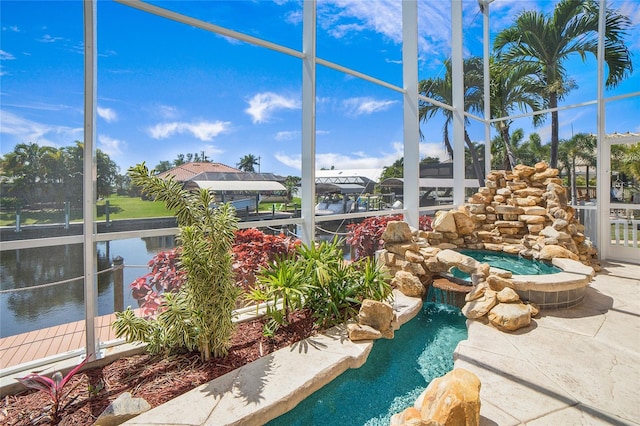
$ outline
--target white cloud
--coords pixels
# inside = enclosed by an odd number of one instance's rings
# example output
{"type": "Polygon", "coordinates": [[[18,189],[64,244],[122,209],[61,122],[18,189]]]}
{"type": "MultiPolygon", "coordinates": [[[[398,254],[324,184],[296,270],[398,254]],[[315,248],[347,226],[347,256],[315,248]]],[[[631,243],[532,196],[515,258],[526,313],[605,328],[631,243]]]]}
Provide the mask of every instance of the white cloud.
{"type": "Polygon", "coordinates": [[[157,113],[164,119],[169,120],[176,119],[179,115],[177,108],[173,106],[163,105],[159,105],[157,108],[157,113]]]}
{"type": "Polygon", "coordinates": [[[5,110],[1,110],[2,124],[0,128],[0,133],[11,136],[15,143],[25,143],[34,142],[40,145],[59,146],[68,144],[73,141],[83,139],[83,127],[76,128],[65,126],[47,124],[35,122],[5,110]]]}
{"type": "Polygon", "coordinates": [[[125,141],[120,140],[112,138],[106,135],[98,135],[98,141],[100,150],[105,153],[111,157],[118,156],[122,154],[127,145],[125,141]]]}
{"type": "Polygon", "coordinates": [[[294,140],[296,138],[300,136],[301,132],[299,131],[281,131],[276,134],[275,139],[275,140],[280,141],[294,140]]]}
{"type": "Polygon", "coordinates": [[[5,31],[20,32],[20,30],[18,26],[14,25],[6,27],[2,27],[2,30],[5,31]]]}
{"type": "Polygon", "coordinates": [[[108,123],[114,122],[118,120],[118,117],[116,112],[110,108],[104,108],[98,107],[97,110],[97,114],[108,123]]]}
{"type": "Polygon", "coordinates": [[[299,100],[282,96],[272,92],[265,92],[254,95],[248,102],[250,106],[244,111],[252,117],[252,123],[257,124],[267,122],[276,111],[284,109],[292,110],[301,108],[299,100]]]}
{"type": "Polygon", "coordinates": [[[365,114],[371,114],[377,112],[388,110],[392,105],[397,103],[397,101],[377,100],[367,97],[358,97],[344,100],[342,104],[348,115],[353,116],[357,116],[365,114]]]}
{"type": "Polygon", "coordinates": [[[45,34],[42,38],[37,40],[38,41],[46,43],[51,43],[55,42],[59,40],[63,40],[63,38],[61,37],[52,37],[51,35],[47,34],[45,34]]]}
{"type": "Polygon", "coordinates": [[[202,121],[190,123],[184,122],[169,122],[156,124],[148,129],[150,135],[155,139],[164,139],[176,134],[190,134],[198,139],[202,141],[210,141],[220,134],[230,132],[231,122],[216,121],[214,122],[202,121]]]}
{"type": "MultiPolygon", "coordinates": [[[[381,152],[377,155],[369,152],[355,152],[350,154],[332,153],[320,153],[316,155],[316,169],[333,167],[340,170],[347,169],[360,169],[381,168],[392,165],[394,162],[403,156],[403,147],[401,142],[395,142],[391,144],[391,152],[381,152]]],[[[444,148],[441,143],[429,143],[420,143],[420,157],[423,158],[428,156],[441,158],[441,161],[446,161],[446,154],[444,148]]],[[[301,155],[291,155],[280,152],[274,155],[279,162],[294,169],[301,170],[301,155]]]]}
{"type": "Polygon", "coordinates": [[[15,59],[14,55],[3,50],[0,50],[0,60],[13,60],[15,59]]]}

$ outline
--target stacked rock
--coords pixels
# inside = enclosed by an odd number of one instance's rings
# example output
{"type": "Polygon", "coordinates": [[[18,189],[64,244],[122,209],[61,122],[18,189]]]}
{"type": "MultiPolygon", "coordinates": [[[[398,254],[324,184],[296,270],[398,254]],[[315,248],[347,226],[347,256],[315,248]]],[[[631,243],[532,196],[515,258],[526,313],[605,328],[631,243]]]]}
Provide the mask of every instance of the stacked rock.
{"type": "Polygon", "coordinates": [[[595,258],[596,250],[584,234],[584,225],[580,224],[572,207],[567,205],[567,196],[557,169],[550,168],[544,161],[533,166],[517,165],[513,171],[493,171],[486,177],[486,185],[468,199],[467,203],[456,210],[437,212],[432,226],[434,230],[420,234],[431,246],[443,249],[452,248],[484,249],[522,255],[534,259],[549,260],[555,257],[569,258],[600,269],[595,258]]]}

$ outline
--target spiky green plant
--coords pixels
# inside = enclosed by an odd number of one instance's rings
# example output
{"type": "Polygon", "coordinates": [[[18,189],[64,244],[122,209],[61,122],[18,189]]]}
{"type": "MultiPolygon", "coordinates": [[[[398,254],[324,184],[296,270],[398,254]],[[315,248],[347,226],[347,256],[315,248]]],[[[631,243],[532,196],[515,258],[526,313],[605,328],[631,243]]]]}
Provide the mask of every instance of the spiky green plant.
{"type": "Polygon", "coordinates": [[[240,290],[234,285],[231,250],[237,225],[235,210],[229,203],[213,208],[214,198],[208,190],[193,192],[182,189],[182,185],[172,178],[162,179],[154,176],[143,163],[129,169],[131,180],[145,193],[164,203],[166,207],[174,211],[180,228],[178,243],[182,248],[180,267],[187,272],[187,281],[176,295],[168,295],[156,318],[148,319],[136,318],[130,310],[117,314],[114,328],[118,337],[126,336],[127,341],[142,341],[147,343],[147,349],[153,353],[170,352],[176,349],[192,350],[197,348],[204,360],[226,355],[234,329],[232,314],[240,290]]]}

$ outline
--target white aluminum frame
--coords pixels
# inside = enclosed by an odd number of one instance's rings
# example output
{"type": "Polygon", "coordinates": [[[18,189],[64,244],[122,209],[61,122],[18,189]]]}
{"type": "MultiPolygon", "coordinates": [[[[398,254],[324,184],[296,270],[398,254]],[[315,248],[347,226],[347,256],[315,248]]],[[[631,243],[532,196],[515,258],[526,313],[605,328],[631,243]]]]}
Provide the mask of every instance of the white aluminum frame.
{"type": "MultiPolygon", "coordinates": [[[[599,0],[600,10],[597,63],[598,71],[597,99],[593,101],[523,114],[491,119],[489,96],[485,96],[484,119],[464,111],[463,46],[462,0],[451,0],[453,105],[447,105],[418,94],[418,0],[402,0],[403,84],[402,88],[316,56],[316,0],[305,0],[303,8],[302,52],[190,17],[138,0],[113,0],[124,5],[178,22],[279,52],[300,59],[302,63],[302,136],[301,141],[303,194],[301,219],[262,221],[259,226],[301,225],[303,242],[310,243],[315,241],[315,224],[330,218],[316,218],[314,208],[315,195],[316,105],[316,67],[321,65],[403,94],[404,153],[405,163],[404,188],[404,209],[395,212],[403,212],[410,225],[417,226],[420,211],[430,211],[449,207],[441,206],[419,209],[419,134],[418,101],[422,100],[453,111],[454,183],[454,205],[463,204],[465,196],[464,161],[464,117],[470,117],[484,123],[486,171],[490,170],[490,125],[504,119],[513,119],[597,104],[598,170],[597,179],[598,185],[597,208],[600,255],[605,260],[609,255],[604,241],[609,235],[609,210],[608,177],[610,163],[605,132],[605,106],[608,101],[640,96],[640,91],[608,98],[604,97],[604,37],[606,0],[599,0]]],[[[96,242],[137,237],[144,235],[167,235],[178,232],[175,228],[159,230],[97,234],[94,220],[96,184],[95,144],[96,140],[97,58],[97,0],[84,0],[84,122],[83,235],[53,239],[39,239],[3,243],[2,251],[74,243],[84,243],[85,287],[86,352],[97,357],[98,344],[96,340],[94,322],[97,307],[96,242]]],[[[483,56],[484,92],[489,93],[489,69],[490,5],[494,0],[478,0],[483,9],[483,56]]],[[[378,216],[386,212],[357,213],[357,217],[378,216]]],[[[254,227],[256,223],[240,222],[240,228],[254,227]]],[[[331,218],[349,218],[354,215],[338,215],[331,218]]]]}

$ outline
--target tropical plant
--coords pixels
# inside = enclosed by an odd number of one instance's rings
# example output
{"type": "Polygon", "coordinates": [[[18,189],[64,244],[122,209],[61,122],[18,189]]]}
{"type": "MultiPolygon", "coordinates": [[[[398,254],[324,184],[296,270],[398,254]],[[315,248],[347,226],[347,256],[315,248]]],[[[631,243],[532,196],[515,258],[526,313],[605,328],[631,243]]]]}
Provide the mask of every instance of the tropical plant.
{"type": "Polygon", "coordinates": [[[180,229],[177,241],[181,247],[180,267],[186,271],[186,281],[178,293],[167,293],[161,308],[161,313],[154,319],[135,318],[130,309],[122,313],[117,313],[114,328],[118,337],[126,336],[127,341],[144,341],[151,353],[169,352],[183,348],[189,350],[197,348],[204,360],[226,355],[233,332],[232,314],[239,292],[233,280],[231,249],[237,227],[237,219],[234,208],[228,203],[212,208],[214,199],[207,190],[202,189],[198,192],[190,192],[182,189],[182,185],[171,177],[165,180],[151,175],[144,162],[128,170],[133,183],[175,212],[180,229]]]}
{"type": "Polygon", "coordinates": [[[60,421],[60,413],[70,404],[76,399],[74,398],[63,404],[64,401],[79,382],[73,388],[67,389],[67,385],[72,378],[87,362],[91,358],[88,355],[83,361],[76,366],[64,376],[58,371],[54,372],[51,378],[37,373],[32,373],[22,378],[16,379],[28,388],[35,389],[48,395],[52,403],[49,409],[48,414],[52,422],[57,425],[60,421]]]}
{"type": "MultiPolygon", "coordinates": [[[[515,66],[499,61],[495,57],[491,57],[490,68],[490,95],[491,119],[500,118],[512,115],[515,110],[523,112],[528,110],[539,111],[546,107],[546,100],[543,95],[545,89],[536,74],[537,68],[536,64],[526,63],[515,66]]],[[[510,127],[513,120],[505,119],[493,123],[501,138],[501,145],[505,152],[505,169],[510,170],[517,164],[516,150],[512,146],[512,139],[510,133],[510,127]]],[[[538,126],[543,120],[544,116],[539,114],[533,116],[533,125],[538,126]]],[[[492,154],[494,149],[492,143],[492,154]]]]}
{"type": "MultiPolygon", "coordinates": [[[[570,90],[576,86],[567,74],[564,63],[576,53],[585,61],[588,53],[597,56],[597,44],[599,5],[595,0],[562,0],[555,7],[552,15],[536,11],[525,11],[520,13],[513,24],[499,33],[494,42],[494,48],[500,61],[513,66],[520,66],[524,64],[535,64],[538,68],[536,73],[540,81],[546,88],[546,94],[549,108],[554,109],[570,90]]],[[[632,63],[629,50],[624,40],[627,30],[631,28],[631,19],[611,9],[606,10],[605,55],[608,71],[606,87],[614,87],[632,72],[632,63]]],[[[558,110],[551,112],[551,139],[550,166],[556,168],[558,164],[559,134],[558,110]]]]}
{"type": "Polygon", "coordinates": [[[561,140],[559,151],[559,161],[563,169],[567,169],[569,177],[569,185],[571,192],[571,199],[573,203],[577,202],[577,191],[576,170],[578,165],[588,165],[593,166],[596,162],[596,158],[595,151],[597,143],[595,136],[585,133],[578,133],[568,140],[561,140]]]}
{"type": "Polygon", "coordinates": [[[325,241],[309,246],[302,246],[298,249],[299,257],[297,263],[302,269],[303,275],[308,281],[308,290],[305,296],[305,306],[311,309],[317,325],[324,328],[343,322],[353,317],[357,314],[359,306],[365,298],[372,298],[376,300],[387,300],[391,294],[391,289],[388,276],[383,268],[375,266],[373,260],[367,260],[348,263],[343,260],[342,241],[334,238],[331,242],[325,241]]]}
{"type": "Polygon", "coordinates": [[[255,168],[254,167],[255,165],[259,165],[259,158],[252,154],[247,154],[241,158],[239,163],[238,166],[239,169],[246,172],[255,172],[255,168]]]}
{"type": "Polygon", "coordinates": [[[295,188],[300,184],[301,180],[301,178],[297,176],[291,176],[291,175],[286,177],[284,183],[283,183],[286,189],[286,202],[285,206],[289,204],[292,201],[295,188]]]}
{"type": "MultiPolygon", "coordinates": [[[[482,64],[482,58],[472,57],[464,60],[464,106],[465,111],[481,113],[483,109],[482,94],[483,83],[482,64]]],[[[447,59],[444,64],[446,70],[444,78],[432,78],[420,81],[418,90],[421,95],[447,105],[453,105],[452,92],[453,85],[452,78],[452,65],[451,60],[447,59]]],[[[443,129],[443,139],[449,158],[453,158],[453,150],[449,137],[449,127],[453,120],[453,111],[421,99],[419,103],[419,120],[425,122],[440,113],[445,117],[443,129]]],[[[465,128],[464,139],[472,157],[473,168],[480,187],[484,187],[484,171],[469,135],[465,128]]],[[[469,122],[465,116],[465,123],[469,122]]]]}

